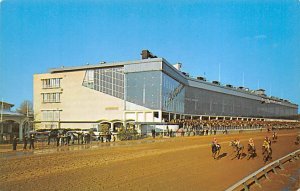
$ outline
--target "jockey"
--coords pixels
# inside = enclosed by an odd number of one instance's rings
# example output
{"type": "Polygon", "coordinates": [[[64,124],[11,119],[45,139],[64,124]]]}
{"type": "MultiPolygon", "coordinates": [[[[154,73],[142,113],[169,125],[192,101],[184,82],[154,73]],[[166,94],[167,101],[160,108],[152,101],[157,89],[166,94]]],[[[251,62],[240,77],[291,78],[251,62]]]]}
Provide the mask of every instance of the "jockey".
{"type": "Polygon", "coordinates": [[[249,144],[255,151],[255,146],[254,142],[252,138],[250,138],[249,140],[249,144]]]}
{"type": "Polygon", "coordinates": [[[269,141],[267,137],[266,138],[263,143],[263,147],[266,149],[270,150],[270,146],[271,146],[269,141]]]}
{"type": "Polygon", "coordinates": [[[251,137],[249,140],[249,145],[253,147],[255,146],[254,143],[253,139],[251,137]]]}
{"type": "Polygon", "coordinates": [[[214,136],[212,143],[216,145],[218,144],[218,142],[216,138],[214,136]]]}
{"type": "Polygon", "coordinates": [[[267,135],[265,138],[265,141],[267,141],[269,146],[271,146],[271,141],[268,137],[267,135]]]}
{"type": "Polygon", "coordinates": [[[273,136],[272,134],[273,138],[275,138],[277,137],[277,133],[275,132],[273,132],[273,136]]]}
{"type": "Polygon", "coordinates": [[[238,148],[240,145],[240,140],[239,139],[235,139],[234,142],[234,143],[238,148]]]}
{"type": "Polygon", "coordinates": [[[212,143],[213,144],[217,146],[218,148],[220,145],[218,143],[217,139],[214,137],[212,143]]]}

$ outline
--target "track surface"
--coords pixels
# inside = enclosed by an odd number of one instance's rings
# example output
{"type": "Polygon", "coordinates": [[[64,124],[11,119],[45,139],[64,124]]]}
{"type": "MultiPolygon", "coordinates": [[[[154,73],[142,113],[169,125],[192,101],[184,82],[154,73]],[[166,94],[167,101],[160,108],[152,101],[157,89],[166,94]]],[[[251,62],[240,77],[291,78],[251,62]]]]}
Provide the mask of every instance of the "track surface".
{"type": "MultiPolygon", "coordinates": [[[[212,136],[180,137],[169,139],[159,139],[154,142],[143,143],[126,145],[93,149],[66,151],[61,151],[53,153],[20,157],[0,158],[0,190],[165,190],[224,190],[249,174],[264,166],[261,154],[261,147],[263,140],[266,135],[271,136],[271,133],[263,132],[221,135],[216,136],[219,142],[223,146],[220,154],[224,157],[218,160],[214,160],[211,156],[211,149],[209,145],[213,137],[212,136]],[[257,149],[258,157],[248,160],[244,158],[241,160],[233,159],[233,150],[229,145],[229,141],[235,138],[239,138],[245,147],[250,137],[254,139],[257,149]]],[[[272,145],[273,153],[273,160],[277,159],[295,150],[299,149],[299,145],[294,144],[295,138],[297,134],[297,130],[282,130],[278,132],[279,138],[278,142],[272,145]]],[[[298,165],[294,168],[300,168],[298,165]]]]}

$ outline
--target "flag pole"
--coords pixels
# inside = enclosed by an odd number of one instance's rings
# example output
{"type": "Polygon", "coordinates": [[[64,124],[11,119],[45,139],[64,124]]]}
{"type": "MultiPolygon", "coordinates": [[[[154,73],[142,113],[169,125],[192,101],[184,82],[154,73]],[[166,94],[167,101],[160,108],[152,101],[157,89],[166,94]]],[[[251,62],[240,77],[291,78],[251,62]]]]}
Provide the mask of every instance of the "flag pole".
{"type": "Polygon", "coordinates": [[[1,124],[3,121],[3,97],[1,100],[1,124]]]}
{"type": "Polygon", "coordinates": [[[27,114],[26,115],[28,119],[28,101],[26,101],[27,105],[27,112],[26,110],[27,114]]]}

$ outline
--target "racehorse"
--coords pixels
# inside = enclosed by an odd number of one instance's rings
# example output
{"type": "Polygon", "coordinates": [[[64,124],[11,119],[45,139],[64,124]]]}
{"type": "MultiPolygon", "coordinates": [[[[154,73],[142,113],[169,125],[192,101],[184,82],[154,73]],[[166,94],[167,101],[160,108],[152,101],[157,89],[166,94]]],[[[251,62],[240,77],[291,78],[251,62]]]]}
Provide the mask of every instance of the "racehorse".
{"type": "Polygon", "coordinates": [[[216,154],[219,158],[219,155],[221,148],[220,144],[217,144],[213,143],[212,146],[212,156],[215,160],[216,158],[216,154]]]}
{"type": "Polygon", "coordinates": [[[278,138],[277,135],[278,134],[274,132],[272,136],[273,143],[276,143],[278,138]]]}
{"type": "Polygon", "coordinates": [[[272,150],[269,146],[269,148],[264,146],[262,146],[262,150],[263,160],[266,164],[267,161],[272,159],[272,150]]]}
{"type": "Polygon", "coordinates": [[[253,159],[257,154],[256,155],[256,150],[255,146],[250,146],[252,145],[248,144],[248,150],[247,148],[248,152],[248,161],[251,157],[253,159]]]}
{"type": "Polygon", "coordinates": [[[297,135],[295,143],[296,145],[300,144],[300,135],[297,135]]]}
{"type": "Polygon", "coordinates": [[[230,141],[230,146],[231,146],[234,148],[234,152],[236,152],[236,154],[234,158],[236,158],[240,159],[242,154],[243,154],[244,146],[242,144],[238,144],[234,141],[230,141]]]}

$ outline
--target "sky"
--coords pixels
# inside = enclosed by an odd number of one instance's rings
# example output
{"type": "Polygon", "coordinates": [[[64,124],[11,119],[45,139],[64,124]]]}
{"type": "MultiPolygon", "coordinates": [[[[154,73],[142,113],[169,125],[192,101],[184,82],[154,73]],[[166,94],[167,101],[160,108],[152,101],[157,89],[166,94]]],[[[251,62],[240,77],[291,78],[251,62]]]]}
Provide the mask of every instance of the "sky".
{"type": "Polygon", "coordinates": [[[96,64],[102,61],[110,62],[134,60],[140,59],[141,50],[148,49],[156,56],[165,58],[171,65],[179,62],[183,65],[182,70],[193,76],[205,76],[209,81],[220,80],[222,84],[231,84],[235,86],[244,86],[254,90],[261,88],[266,90],[267,95],[287,99],[296,104],[300,105],[300,0],[248,1],[238,0],[218,1],[210,0],[196,1],[172,0],[161,1],[125,0],[121,1],[107,0],[103,1],[89,0],[0,0],[0,98],[7,102],[15,104],[16,109],[25,100],[33,100],[33,75],[39,73],[46,73],[50,68],[96,64]]]}

